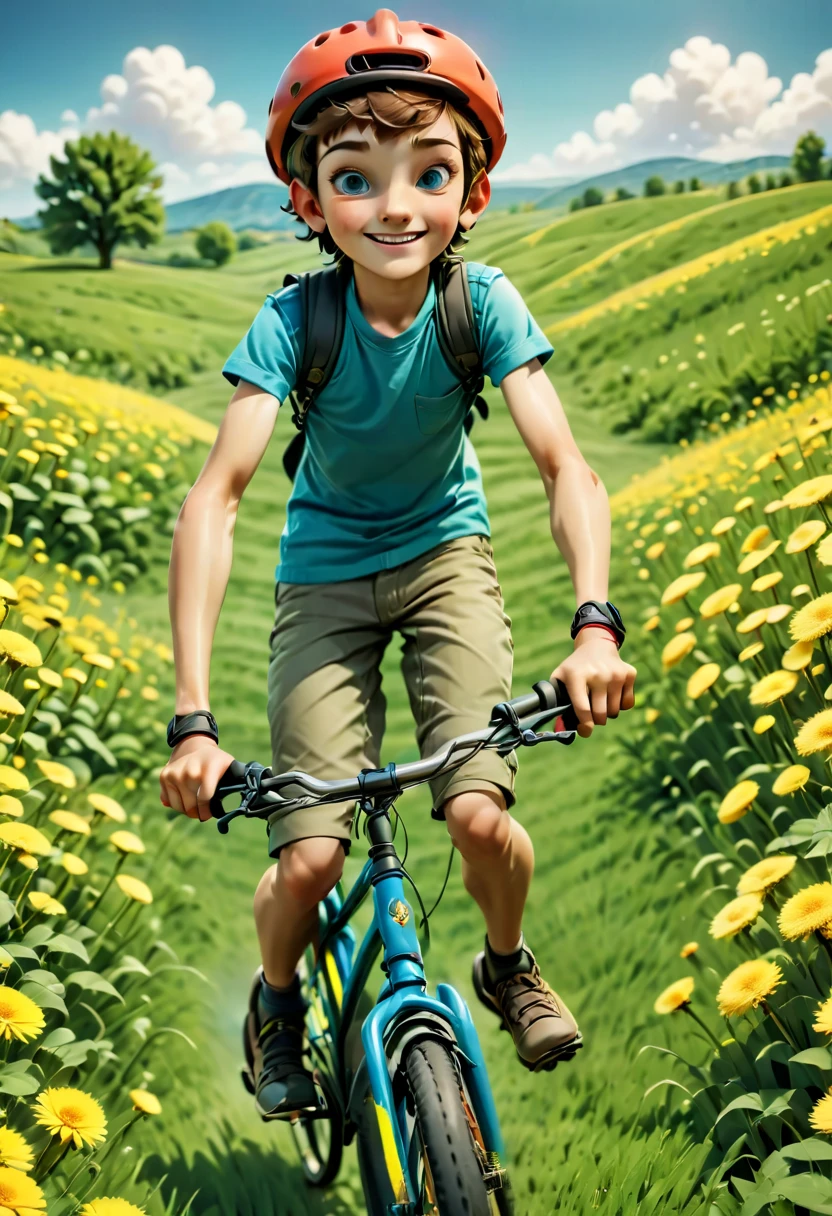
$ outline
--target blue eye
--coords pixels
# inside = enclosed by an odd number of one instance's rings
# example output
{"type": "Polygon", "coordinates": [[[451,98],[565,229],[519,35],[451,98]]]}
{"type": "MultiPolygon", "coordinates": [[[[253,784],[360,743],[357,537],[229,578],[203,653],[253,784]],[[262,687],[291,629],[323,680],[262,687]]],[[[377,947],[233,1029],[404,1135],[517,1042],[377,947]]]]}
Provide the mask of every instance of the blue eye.
{"type": "Polygon", "coordinates": [[[331,181],[337,190],[346,195],[360,195],[369,192],[369,184],[364,176],[355,170],[344,170],[333,175],[331,181]]]}
{"type": "Polygon", "coordinates": [[[449,182],[450,178],[450,171],[446,165],[440,164],[431,167],[424,172],[417,183],[417,185],[422,184],[429,190],[436,190],[441,188],[449,182]]]}

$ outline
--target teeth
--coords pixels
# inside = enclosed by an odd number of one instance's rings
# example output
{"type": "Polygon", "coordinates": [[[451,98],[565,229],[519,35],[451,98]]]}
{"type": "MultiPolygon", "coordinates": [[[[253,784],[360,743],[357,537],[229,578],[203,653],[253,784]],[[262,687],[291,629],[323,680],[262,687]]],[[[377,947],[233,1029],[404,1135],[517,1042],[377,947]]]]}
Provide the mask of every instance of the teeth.
{"type": "Polygon", "coordinates": [[[381,243],[406,243],[414,240],[422,234],[415,233],[413,234],[406,234],[395,236],[383,236],[376,234],[367,234],[373,239],[381,243]]]}

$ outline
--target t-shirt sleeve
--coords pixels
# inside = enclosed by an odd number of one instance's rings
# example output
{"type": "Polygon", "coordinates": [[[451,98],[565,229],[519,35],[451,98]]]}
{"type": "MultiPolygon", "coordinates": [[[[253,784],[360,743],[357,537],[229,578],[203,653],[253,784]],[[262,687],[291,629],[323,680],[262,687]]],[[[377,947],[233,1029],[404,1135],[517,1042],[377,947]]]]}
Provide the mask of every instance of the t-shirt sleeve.
{"type": "Polygon", "coordinates": [[[554,349],[534,319],[519,292],[500,270],[490,281],[482,284],[483,291],[478,327],[484,372],[496,387],[509,372],[536,356],[543,365],[551,356],[554,349]]]}
{"type": "Polygon", "coordinates": [[[297,319],[293,316],[296,291],[290,288],[276,295],[268,296],[247,332],[227,359],[222,369],[223,376],[236,387],[242,378],[271,394],[282,404],[295,385],[298,360],[297,319]]]}

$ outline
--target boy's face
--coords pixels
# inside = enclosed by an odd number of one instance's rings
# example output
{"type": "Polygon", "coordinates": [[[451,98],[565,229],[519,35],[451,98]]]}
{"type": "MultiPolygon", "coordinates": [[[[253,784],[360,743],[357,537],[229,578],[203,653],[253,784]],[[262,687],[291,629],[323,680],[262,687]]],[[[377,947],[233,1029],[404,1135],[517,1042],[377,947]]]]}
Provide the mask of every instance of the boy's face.
{"type": "Polygon", "coordinates": [[[487,205],[491,193],[487,177],[483,172],[472,187],[466,208],[463,212],[463,161],[457,129],[446,113],[433,126],[379,143],[370,123],[352,123],[330,138],[328,143],[317,140],[318,199],[296,179],[289,185],[293,209],[318,233],[327,226],[334,242],[352,261],[382,278],[399,280],[413,276],[439,256],[452,240],[460,221],[467,230],[487,205]]]}

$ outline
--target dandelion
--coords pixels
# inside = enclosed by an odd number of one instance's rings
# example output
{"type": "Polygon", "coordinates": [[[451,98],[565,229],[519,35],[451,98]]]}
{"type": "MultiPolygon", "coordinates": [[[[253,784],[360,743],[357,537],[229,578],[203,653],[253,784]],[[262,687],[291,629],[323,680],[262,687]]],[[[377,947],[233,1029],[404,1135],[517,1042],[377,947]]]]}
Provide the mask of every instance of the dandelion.
{"type": "Polygon", "coordinates": [[[19,716],[25,712],[25,708],[19,700],[4,690],[0,690],[0,716],[7,717],[19,716]]]}
{"type": "Polygon", "coordinates": [[[50,783],[69,790],[75,789],[78,779],[72,769],[65,765],[55,761],[51,761],[38,758],[35,762],[37,766],[50,783]]]}
{"type": "Polygon", "coordinates": [[[6,1126],[0,1128],[0,1166],[8,1167],[24,1172],[31,1170],[34,1163],[34,1152],[24,1137],[16,1131],[6,1126]]]}
{"type": "Polygon", "coordinates": [[[760,735],[764,734],[775,725],[777,719],[772,715],[762,715],[754,721],[752,728],[755,734],[760,735]]]}
{"type": "Polygon", "coordinates": [[[772,571],[754,580],[751,585],[752,592],[763,592],[772,588],[780,582],[784,576],[781,571],[772,571]]]}
{"type": "Polygon", "coordinates": [[[89,868],[86,862],[79,856],[71,852],[64,852],[60,858],[59,863],[66,872],[74,876],[80,876],[86,874],[89,868]]]}
{"type": "Polygon", "coordinates": [[[685,558],[683,564],[686,569],[702,564],[718,556],[720,552],[720,546],[716,541],[706,542],[694,548],[685,558]]]}
{"type": "Polygon", "coordinates": [[[804,788],[811,775],[809,768],[803,765],[796,764],[787,767],[778,776],[772,786],[772,792],[777,796],[782,796],[794,793],[804,788]]]}
{"type": "Polygon", "coordinates": [[[645,722],[649,725],[654,724],[660,716],[660,711],[652,707],[647,707],[645,710],[645,722]]]}
{"type": "Polygon", "coordinates": [[[755,501],[752,496],[745,496],[736,502],[734,506],[734,511],[739,514],[753,506],[755,501]]]}
{"type": "Polygon", "coordinates": [[[154,900],[151,890],[141,879],[125,874],[118,874],[115,881],[124,894],[129,898],[143,904],[150,904],[154,900]]]}
{"type": "Polygon", "coordinates": [[[688,680],[686,690],[689,698],[696,700],[713,686],[720,674],[721,669],[717,663],[707,663],[700,667],[688,680]]]}
{"type": "MultiPolygon", "coordinates": [[[[795,747],[799,755],[809,755],[832,747],[832,709],[820,711],[803,724],[794,740],[795,747]]],[[[2,826],[0,826],[0,833],[2,833],[2,826]]]]}
{"type": "Polygon", "coordinates": [[[811,1126],[817,1131],[826,1134],[832,1134],[832,1090],[815,1103],[807,1118],[811,1126]]]}
{"type": "Polygon", "coordinates": [[[787,539],[785,551],[790,554],[802,552],[817,542],[826,530],[826,524],[819,520],[808,520],[798,526],[787,539]]]}
{"type": "Polygon", "coordinates": [[[21,667],[38,667],[44,662],[40,650],[30,639],[19,633],[6,629],[0,629],[0,657],[15,670],[21,667]]]}
{"type": "Polygon", "coordinates": [[[747,813],[759,793],[759,787],[758,783],[747,778],[734,786],[723,798],[718,808],[717,817],[720,823],[725,824],[733,823],[747,813]]]}
{"type": "Polygon", "coordinates": [[[756,641],[743,649],[740,653],[738,657],[739,662],[744,662],[758,654],[765,649],[764,644],[760,641],[756,641]]]}
{"type": "Polygon", "coordinates": [[[738,573],[743,574],[747,573],[754,569],[770,557],[779,547],[781,543],[779,540],[775,540],[763,548],[758,548],[747,554],[741,561],[738,566],[738,573]]]}
{"type": "Polygon", "coordinates": [[[726,1017],[743,1015],[773,993],[783,981],[783,975],[778,965],[765,959],[757,959],[742,963],[727,976],[720,987],[717,997],[718,1008],[721,1014],[726,1017]]]}
{"type": "Polygon", "coordinates": [[[771,624],[776,624],[783,620],[793,612],[791,604],[779,603],[769,607],[766,611],[766,623],[771,624]]]}
{"type": "MultiPolygon", "coordinates": [[[[740,552],[745,553],[749,553],[758,549],[762,544],[771,534],[771,529],[766,525],[757,525],[745,538],[740,548],[740,552]]],[[[740,509],[738,504],[736,510],[740,509]]]]}
{"type": "Polygon", "coordinates": [[[813,641],[801,642],[794,643],[784,654],[781,663],[784,670],[793,672],[803,670],[811,663],[814,647],[813,641]]]}
{"type": "Polygon", "coordinates": [[[792,509],[811,506],[826,499],[832,492],[832,475],[823,475],[803,482],[783,495],[783,502],[792,509]]]}
{"type": "Polygon", "coordinates": [[[66,907],[44,891],[33,891],[28,894],[28,901],[35,909],[42,912],[46,915],[58,915],[66,913],[66,907]]]}
{"type": "Polygon", "coordinates": [[[783,670],[778,670],[764,676],[752,686],[749,695],[749,701],[752,705],[767,706],[785,697],[794,689],[798,681],[798,675],[794,672],[783,670]]]}
{"type": "Polygon", "coordinates": [[[5,794],[0,796],[0,814],[19,818],[23,816],[24,810],[22,802],[17,798],[11,795],[5,794]]]}
{"type": "Polygon", "coordinates": [[[741,895],[728,903],[713,918],[709,929],[710,935],[716,939],[732,937],[751,925],[756,920],[763,908],[763,899],[756,893],[741,895]]]}
{"type": "Polygon", "coordinates": [[[104,1198],[94,1199],[81,1208],[79,1216],[145,1216],[144,1210],[121,1198],[104,1198]]]}
{"type": "Polygon", "coordinates": [[[52,849],[51,843],[46,836],[33,826],[27,823],[2,823],[0,827],[0,842],[24,852],[39,855],[48,855],[52,849]]]}
{"type": "Polygon", "coordinates": [[[783,937],[788,940],[806,939],[812,931],[818,930],[832,919],[832,883],[828,881],[814,884],[803,889],[786,901],[778,917],[778,926],[783,937]]]}
{"type": "Polygon", "coordinates": [[[157,1115],[161,1113],[161,1104],[157,1096],[145,1089],[138,1088],[130,1091],[129,1096],[133,1104],[133,1108],[140,1111],[144,1114],[153,1115],[157,1115]]]}
{"type": "Polygon", "coordinates": [[[5,1216],[35,1216],[46,1210],[46,1201],[43,1191],[36,1182],[19,1168],[0,1166],[0,1215],[5,1216]]]}
{"type": "Polygon", "coordinates": [[[713,592],[705,598],[700,606],[700,614],[703,618],[708,619],[715,617],[728,610],[734,602],[736,602],[742,590],[742,584],[729,584],[713,592]]]}
{"type": "Polygon", "coordinates": [[[0,985],[0,1037],[10,1040],[14,1038],[22,1042],[36,1038],[41,1034],[45,1026],[45,1019],[42,1010],[31,998],[11,987],[0,985]]]}
{"type": "Polygon", "coordinates": [[[693,650],[696,644],[696,639],[694,634],[686,632],[677,635],[668,642],[663,649],[661,658],[664,669],[668,670],[677,664],[693,650]]]}
{"type": "Polygon", "coordinates": [[[796,857],[788,855],[777,855],[763,860],[751,866],[741,877],[737,886],[737,893],[743,895],[766,892],[790,874],[796,863],[796,857]]]}
{"type": "Polygon", "coordinates": [[[690,629],[695,623],[694,619],[691,617],[686,617],[677,622],[673,629],[677,633],[685,632],[690,629]]]}
{"type": "Polygon", "coordinates": [[[749,633],[759,628],[768,621],[768,608],[761,608],[753,611],[740,622],[736,627],[737,632],[741,634],[749,633]]]}
{"type": "Polygon", "coordinates": [[[690,1002],[695,983],[693,977],[685,977],[668,986],[659,996],[654,1003],[654,1011],[659,1014],[667,1014],[680,1010],[690,1002]]]}
{"type": "Polygon", "coordinates": [[[798,641],[813,641],[827,634],[832,628],[832,593],[826,593],[817,597],[796,612],[789,624],[789,630],[792,637],[798,641]]]}
{"type": "Polygon", "coordinates": [[[819,1005],[815,1013],[816,1020],[813,1024],[813,1029],[821,1033],[828,1035],[832,1035],[832,996],[819,1005]]]}
{"type": "Polygon", "coordinates": [[[832,565],[832,534],[824,538],[818,546],[816,552],[816,556],[819,562],[826,566],[832,565]]]}
{"type": "Polygon", "coordinates": [[[666,588],[661,598],[661,605],[666,606],[674,604],[699,587],[706,577],[704,572],[699,571],[681,575],[666,588]]]}
{"type": "Polygon", "coordinates": [[[697,952],[699,948],[698,942],[694,941],[690,941],[684,945],[680,951],[680,957],[685,959],[691,956],[697,952]]]}
{"type": "Polygon", "coordinates": [[[127,817],[126,812],[120,804],[113,798],[107,795],[96,792],[88,794],[88,801],[94,809],[112,820],[121,823],[126,822],[127,817]]]}
{"type": "Polygon", "coordinates": [[[736,523],[736,518],[733,516],[728,516],[720,519],[711,529],[711,535],[716,536],[722,535],[730,531],[736,523]]]}
{"type": "Polygon", "coordinates": [[[50,813],[49,817],[50,821],[56,824],[60,829],[85,836],[90,834],[90,825],[88,821],[76,813],[59,809],[50,813]]]}
{"type": "Polygon", "coordinates": [[[145,845],[138,836],[133,833],[128,831],[121,830],[115,832],[110,835],[110,841],[118,851],[126,854],[129,853],[140,854],[145,852],[145,845]]]}
{"type": "Polygon", "coordinates": [[[659,541],[654,543],[645,550],[645,555],[648,560],[654,560],[661,556],[666,547],[665,542],[659,541]]]}
{"type": "Polygon", "coordinates": [[[71,1087],[49,1087],[39,1095],[34,1106],[37,1124],[46,1127],[53,1136],[59,1136],[62,1144],[70,1140],[76,1149],[85,1144],[93,1147],[105,1138],[107,1121],[101,1106],[91,1095],[71,1087]]]}

